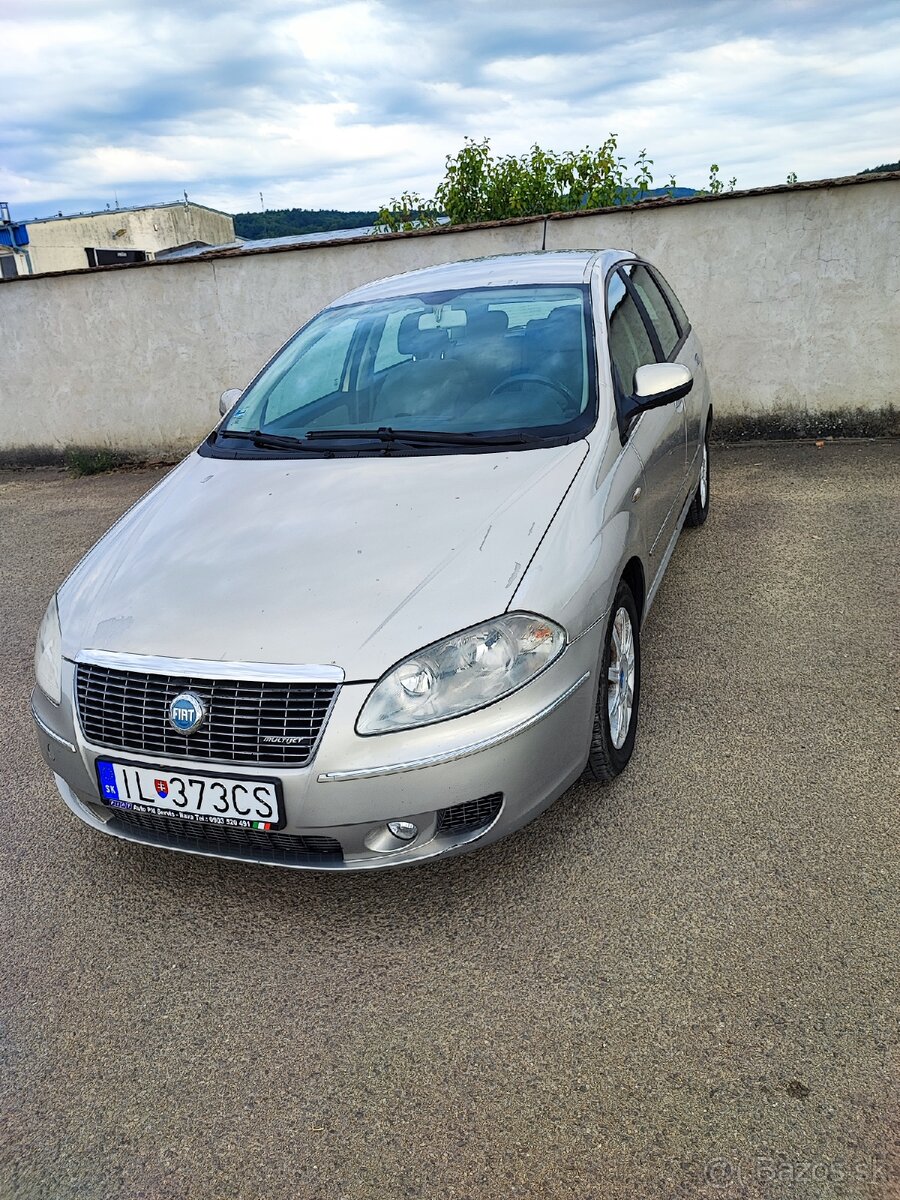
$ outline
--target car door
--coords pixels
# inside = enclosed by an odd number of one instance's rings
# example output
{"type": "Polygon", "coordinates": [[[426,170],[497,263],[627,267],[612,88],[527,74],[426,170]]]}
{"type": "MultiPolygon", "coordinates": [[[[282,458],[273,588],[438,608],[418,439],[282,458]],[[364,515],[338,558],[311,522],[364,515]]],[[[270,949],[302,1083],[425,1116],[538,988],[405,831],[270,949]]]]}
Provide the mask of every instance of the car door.
{"type": "Polygon", "coordinates": [[[658,269],[654,267],[651,272],[666,300],[681,334],[681,340],[674,353],[674,359],[688,366],[694,375],[694,385],[685,400],[687,449],[687,467],[689,480],[695,478],[697,466],[696,461],[703,443],[707,415],[709,411],[709,384],[704,365],[702,347],[685,311],[678,298],[658,269]]]}
{"type": "MultiPolygon", "coordinates": [[[[659,361],[679,361],[692,368],[683,355],[685,348],[679,323],[659,283],[655,271],[645,263],[628,264],[623,270],[635,292],[639,304],[649,322],[649,331],[659,361]]],[[[683,478],[687,487],[686,480],[689,462],[688,443],[688,400],[686,398],[676,402],[676,410],[680,410],[684,416],[684,445],[683,478]]]]}
{"type": "MultiPolygon", "coordinates": [[[[674,403],[644,412],[629,422],[620,417],[620,433],[634,448],[644,467],[645,488],[640,498],[640,514],[648,549],[650,574],[654,579],[677,518],[672,514],[680,499],[685,470],[685,422],[684,405],[674,403]]],[[[608,341],[617,404],[621,415],[625,396],[633,394],[635,370],[640,366],[663,359],[662,347],[629,277],[622,268],[613,272],[607,283],[608,341]]]]}

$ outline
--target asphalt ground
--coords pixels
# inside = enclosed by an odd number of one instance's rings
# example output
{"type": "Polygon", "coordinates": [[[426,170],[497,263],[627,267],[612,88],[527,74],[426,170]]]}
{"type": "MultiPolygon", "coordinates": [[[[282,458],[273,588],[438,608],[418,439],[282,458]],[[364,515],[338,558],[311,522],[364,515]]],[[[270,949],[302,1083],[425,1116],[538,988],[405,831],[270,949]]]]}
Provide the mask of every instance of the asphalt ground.
{"type": "Polygon", "coordinates": [[[2,867],[3,923],[0,957],[6,1023],[0,1196],[54,1200],[336,1200],[687,1197],[882,1198],[900,1196],[896,1051],[898,888],[898,537],[900,458],[896,442],[737,446],[714,454],[713,513],[702,531],[685,531],[645,630],[643,702],[637,752],[628,773],[608,789],[580,783],[523,832],[477,854],[435,865],[361,876],[308,874],[217,862],[120,843],[84,828],[62,805],[36,751],[27,711],[34,635],[47,599],[81,553],[160,473],[145,471],[78,479],[50,471],[0,474],[2,867]]]}

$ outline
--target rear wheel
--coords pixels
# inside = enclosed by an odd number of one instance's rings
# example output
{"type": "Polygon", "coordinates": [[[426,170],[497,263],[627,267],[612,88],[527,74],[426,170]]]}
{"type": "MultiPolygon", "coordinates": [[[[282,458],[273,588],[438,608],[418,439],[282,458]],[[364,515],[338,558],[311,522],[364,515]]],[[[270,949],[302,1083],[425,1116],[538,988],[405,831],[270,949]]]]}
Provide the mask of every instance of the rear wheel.
{"type": "Polygon", "coordinates": [[[600,675],[592,736],[587,768],[588,776],[600,782],[607,782],[621,774],[631,757],[636,735],[640,689],[640,653],[639,620],[633,595],[627,584],[622,580],[618,586],[608,621],[600,667],[600,675]]]}
{"type": "Polygon", "coordinates": [[[700,475],[698,485],[686,517],[686,524],[693,527],[698,527],[706,521],[709,512],[710,498],[710,466],[709,443],[709,427],[707,427],[703,441],[700,475]]]}

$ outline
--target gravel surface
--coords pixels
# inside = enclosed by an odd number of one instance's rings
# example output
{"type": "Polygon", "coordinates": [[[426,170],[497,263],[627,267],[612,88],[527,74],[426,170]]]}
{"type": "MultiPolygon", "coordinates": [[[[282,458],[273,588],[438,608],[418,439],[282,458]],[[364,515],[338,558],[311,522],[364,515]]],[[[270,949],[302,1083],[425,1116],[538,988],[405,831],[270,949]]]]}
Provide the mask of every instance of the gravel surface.
{"type": "Polygon", "coordinates": [[[211,861],[119,843],[83,827],[64,807],[36,751],[27,709],[34,635],[48,597],[83,551],[161,472],[145,471],[75,479],[53,471],[0,473],[2,838],[4,1063],[0,1197],[48,1200],[455,1200],[762,1197],[856,1200],[900,1196],[898,1083],[891,1064],[897,1008],[898,505],[900,458],[896,442],[750,445],[715,451],[712,517],[701,531],[685,531],[645,630],[643,702],[637,752],[628,773],[607,790],[581,783],[525,831],[479,853],[441,864],[364,876],[307,874],[211,861]]]}

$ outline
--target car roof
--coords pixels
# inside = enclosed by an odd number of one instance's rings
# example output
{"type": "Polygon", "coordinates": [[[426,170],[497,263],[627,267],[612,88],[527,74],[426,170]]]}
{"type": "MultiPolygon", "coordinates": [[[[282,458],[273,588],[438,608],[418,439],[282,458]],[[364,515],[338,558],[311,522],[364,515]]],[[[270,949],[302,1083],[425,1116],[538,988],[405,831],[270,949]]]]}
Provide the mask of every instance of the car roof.
{"type": "Polygon", "coordinates": [[[333,302],[332,307],[435,291],[534,284],[579,284],[588,282],[595,263],[605,272],[617,261],[635,258],[633,252],[621,250],[578,249],[559,251],[541,251],[490,256],[435,265],[368,283],[342,296],[333,302]]]}

